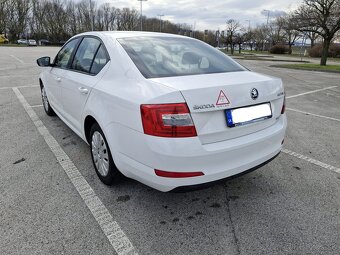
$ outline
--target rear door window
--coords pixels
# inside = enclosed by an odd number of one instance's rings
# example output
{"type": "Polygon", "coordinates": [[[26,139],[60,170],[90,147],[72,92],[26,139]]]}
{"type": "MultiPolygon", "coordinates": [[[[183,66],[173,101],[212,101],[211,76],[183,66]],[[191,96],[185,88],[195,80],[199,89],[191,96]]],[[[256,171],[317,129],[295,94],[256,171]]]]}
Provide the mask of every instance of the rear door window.
{"type": "Polygon", "coordinates": [[[94,59],[91,69],[90,73],[95,75],[99,73],[109,60],[109,58],[103,45],[101,45],[98,50],[94,59]]]}
{"type": "Polygon", "coordinates": [[[72,65],[72,69],[83,72],[88,73],[89,73],[95,56],[101,44],[101,43],[98,39],[90,37],[85,37],[80,44],[74,58],[72,65]]]}

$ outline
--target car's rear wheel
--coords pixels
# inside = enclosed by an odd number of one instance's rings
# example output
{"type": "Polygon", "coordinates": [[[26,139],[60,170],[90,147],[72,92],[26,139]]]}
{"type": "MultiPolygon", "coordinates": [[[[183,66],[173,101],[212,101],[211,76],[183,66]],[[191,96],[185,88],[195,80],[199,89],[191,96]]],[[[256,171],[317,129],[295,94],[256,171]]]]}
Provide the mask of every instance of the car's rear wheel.
{"type": "Polygon", "coordinates": [[[45,88],[44,87],[43,85],[41,88],[41,94],[43,106],[45,111],[47,115],[52,116],[56,115],[55,114],[55,113],[51,107],[48,100],[45,88]]]}
{"type": "Polygon", "coordinates": [[[92,161],[97,174],[100,179],[103,183],[107,185],[111,185],[118,181],[121,175],[119,171],[116,167],[113,161],[110,150],[103,132],[97,123],[92,125],[90,133],[90,144],[92,161]]]}

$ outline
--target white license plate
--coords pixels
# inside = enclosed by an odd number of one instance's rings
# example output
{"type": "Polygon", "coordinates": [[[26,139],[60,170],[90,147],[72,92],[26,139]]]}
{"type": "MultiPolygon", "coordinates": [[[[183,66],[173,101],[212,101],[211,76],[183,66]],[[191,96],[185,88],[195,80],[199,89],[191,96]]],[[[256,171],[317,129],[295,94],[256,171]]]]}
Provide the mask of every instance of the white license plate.
{"type": "Polygon", "coordinates": [[[260,104],[258,105],[239,108],[227,110],[226,111],[227,126],[232,127],[249,124],[255,122],[270,118],[272,117],[272,112],[271,108],[270,103],[266,103],[264,104],[260,104]]]}

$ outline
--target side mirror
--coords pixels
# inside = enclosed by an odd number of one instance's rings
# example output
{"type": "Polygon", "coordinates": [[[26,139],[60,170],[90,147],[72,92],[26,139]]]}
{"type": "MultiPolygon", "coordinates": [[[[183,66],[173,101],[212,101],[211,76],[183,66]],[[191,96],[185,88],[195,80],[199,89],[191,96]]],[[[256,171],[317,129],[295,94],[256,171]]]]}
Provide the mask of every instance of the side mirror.
{"type": "Polygon", "coordinates": [[[50,57],[49,57],[45,56],[47,57],[42,57],[38,59],[37,58],[37,62],[38,66],[42,67],[46,67],[51,66],[50,61],[50,57]]]}

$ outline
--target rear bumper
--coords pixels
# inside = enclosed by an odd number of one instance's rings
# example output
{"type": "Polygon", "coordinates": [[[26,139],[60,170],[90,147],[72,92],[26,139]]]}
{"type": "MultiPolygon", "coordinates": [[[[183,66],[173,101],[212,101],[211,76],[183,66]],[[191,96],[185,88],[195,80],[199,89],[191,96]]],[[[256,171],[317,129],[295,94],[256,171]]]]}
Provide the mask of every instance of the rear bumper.
{"type": "Polygon", "coordinates": [[[210,187],[218,183],[222,183],[224,181],[232,179],[237,178],[244,175],[252,172],[262,167],[270,162],[276,158],[280,153],[280,152],[270,159],[264,162],[259,165],[235,175],[230,176],[219,180],[205,183],[193,185],[183,186],[178,187],[170,191],[176,193],[180,193],[184,192],[193,191],[210,187]]]}
{"type": "Polygon", "coordinates": [[[164,138],[149,136],[119,125],[115,125],[107,128],[115,132],[106,132],[107,139],[110,145],[111,151],[114,151],[114,159],[117,166],[124,175],[137,180],[160,191],[170,191],[179,187],[197,185],[211,182],[229,177],[259,166],[276,156],[281,150],[287,124],[286,116],[282,115],[278,121],[273,125],[263,130],[237,138],[215,143],[202,145],[198,137],[190,138],[164,138]],[[185,178],[167,178],[156,176],[154,169],[177,172],[195,172],[200,171],[204,173],[204,176],[185,178]],[[112,148],[118,148],[118,150],[112,150],[112,148]]]}

